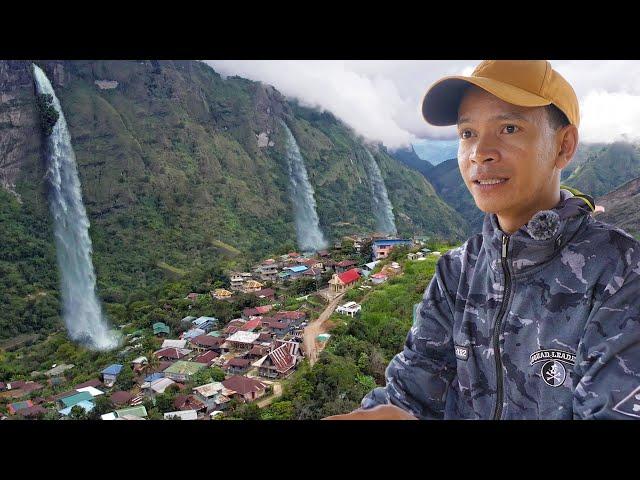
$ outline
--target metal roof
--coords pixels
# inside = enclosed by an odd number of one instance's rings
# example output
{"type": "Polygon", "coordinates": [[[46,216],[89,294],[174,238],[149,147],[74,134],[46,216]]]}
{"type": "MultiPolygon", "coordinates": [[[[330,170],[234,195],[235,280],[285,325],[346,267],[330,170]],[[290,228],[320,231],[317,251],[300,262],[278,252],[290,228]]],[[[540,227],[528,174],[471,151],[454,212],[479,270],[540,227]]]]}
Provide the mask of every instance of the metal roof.
{"type": "Polygon", "coordinates": [[[88,400],[92,400],[93,398],[92,394],[86,391],[82,391],[70,396],[59,399],[66,406],[64,407],[69,407],[74,405],[82,401],[88,400]]]}
{"type": "Polygon", "coordinates": [[[205,365],[201,363],[185,361],[179,360],[173,364],[168,368],[164,371],[165,373],[176,374],[194,374],[200,370],[200,369],[205,368],[205,365]]]}
{"type": "Polygon", "coordinates": [[[123,367],[123,365],[119,364],[112,364],[104,369],[101,373],[103,374],[114,375],[118,375],[123,367]]]}

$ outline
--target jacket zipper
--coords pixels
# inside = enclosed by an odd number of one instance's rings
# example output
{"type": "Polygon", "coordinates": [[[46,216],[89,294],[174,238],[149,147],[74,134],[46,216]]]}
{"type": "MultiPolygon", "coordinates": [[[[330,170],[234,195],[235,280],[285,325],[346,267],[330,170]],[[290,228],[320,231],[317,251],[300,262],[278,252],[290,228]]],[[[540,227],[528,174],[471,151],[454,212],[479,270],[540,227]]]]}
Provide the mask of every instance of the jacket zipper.
{"type": "Polygon", "coordinates": [[[505,281],[503,301],[494,326],[493,339],[494,355],[496,363],[496,378],[497,382],[496,397],[496,404],[493,419],[498,421],[502,414],[504,392],[503,391],[503,372],[499,342],[499,337],[501,329],[501,323],[505,313],[509,300],[511,281],[506,259],[508,246],[509,236],[503,234],[502,241],[502,250],[501,259],[503,271],[505,277],[505,281]]]}

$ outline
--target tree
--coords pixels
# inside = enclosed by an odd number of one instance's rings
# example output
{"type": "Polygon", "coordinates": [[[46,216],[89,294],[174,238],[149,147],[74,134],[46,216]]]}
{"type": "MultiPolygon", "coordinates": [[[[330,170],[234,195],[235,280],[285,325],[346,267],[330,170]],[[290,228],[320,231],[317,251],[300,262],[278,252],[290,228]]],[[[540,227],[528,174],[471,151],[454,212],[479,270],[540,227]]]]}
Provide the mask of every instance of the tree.
{"type": "Polygon", "coordinates": [[[95,412],[96,415],[100,415],[108,413],[114,410],[114,406],[110,399],[105,395],[101,395],[95,398],[95,406],[91,413],[95,412]]]}
{"type": "Polygon", "coordinates": [[[88,418],[87,412],[82,407],[78,405],[74,405],[71,409],[70,411],[69,418],[73,420],[87,420],[88,418]]]}
{"type": "Polygon", "coordinates": [[[128,364],[124,365],[117,378],[115,385],[120,389],[126,391],[130,390],[135,384],[132,370],[128,364]]]}

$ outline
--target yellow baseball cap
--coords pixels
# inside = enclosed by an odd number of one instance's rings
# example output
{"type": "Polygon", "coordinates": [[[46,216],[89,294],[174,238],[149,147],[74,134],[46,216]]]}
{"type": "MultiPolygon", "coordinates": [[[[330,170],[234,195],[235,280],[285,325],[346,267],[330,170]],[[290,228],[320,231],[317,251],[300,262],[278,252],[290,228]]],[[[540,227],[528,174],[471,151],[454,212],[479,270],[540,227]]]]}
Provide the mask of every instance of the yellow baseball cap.
{"type": "Polygon", "coordinates": [[[578,99],[572,87],[557,71],[553,70],[550,63],[545,60],[485,60],[478,65],[470,76],[447,76],[434,83],[426,93],[422,103],[423,116],[428,123],[439,127],[457,124],[458,108],[465,90],[469,84],[475,85],[511,104],[527,107],[534,107],[552,104],[559,108],[567,117],[570,123],[578,127],[580,120],[578,99]]]}

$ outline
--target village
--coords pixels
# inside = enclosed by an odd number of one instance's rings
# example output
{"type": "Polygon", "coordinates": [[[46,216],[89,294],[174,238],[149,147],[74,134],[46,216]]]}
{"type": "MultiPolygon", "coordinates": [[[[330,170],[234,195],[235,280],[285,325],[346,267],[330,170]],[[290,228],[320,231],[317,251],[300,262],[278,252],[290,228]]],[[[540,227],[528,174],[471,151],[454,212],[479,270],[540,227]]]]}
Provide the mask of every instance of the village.
{"type": "Polygon", "coordinates": [[[5,412],[0,411],[0,419],[37,419],[44,418],[69,419],[138,420],[149,418],[149,406],[159,407],[163,419],[199,420],[223,419],[230,406],[254,402],[260,409],[267,406],[282,393],[283,384],[305,358],[312,366],[331,335],[329,317],[334,313],[352,317],[360,313],[361,305],[353,301],[340,302],[345,293],[354,288],[366,291],[403,272],[397,262],[384,262],[394,248],[402,246],[412,250],[406,257],[410,260],[424,260],[429,255],[439,256],[440,252],[422,248],[426,243],[425,237],[401,239],[373,235],[369,237],[349,236],[334,244],[332,249],[309,254],[294,252],[265,259],[247,272],[228,272],[229,284],[223,288],[216,288],[207,293],[185,292],[185,299],[196,302],[200,295],[209,295],[216,300],[233,302],[236,295],[249,294],[260,300],[261,305],[244,308],[241,316],[223,324],[212,311],[210,316],[187,316],[181,319],[178,332],[159,320],[151,328],[126,333],[119,356],[132,360],[107,365],[91,380],[65,388],[65,372],[75,365],[54,364],[45,372],[46,384],[28,380],[0,382],[0,398],[10,399],[5,412]],[[287,285],[297,279],[307,279],[316,288],[295,300],[309,300],[294,310],[284,309],[282,300],[287,285]],[[161,345],[150,355],[135,355],[145,337],[152,335],[161,345]],[[363,263],[338,255],[344,242],[348,242],[356,258],[362,259],[362,249],[366,247],[366,255],[372,261],[363,263]],[[64,391],[43,398],[37,394],[46,386],[64,391]],[[313,303],[307,298],[312,295],[323,301],[313,303]]]}

